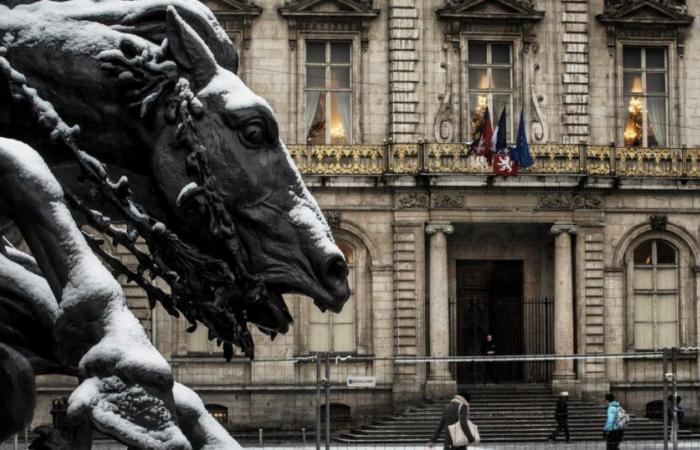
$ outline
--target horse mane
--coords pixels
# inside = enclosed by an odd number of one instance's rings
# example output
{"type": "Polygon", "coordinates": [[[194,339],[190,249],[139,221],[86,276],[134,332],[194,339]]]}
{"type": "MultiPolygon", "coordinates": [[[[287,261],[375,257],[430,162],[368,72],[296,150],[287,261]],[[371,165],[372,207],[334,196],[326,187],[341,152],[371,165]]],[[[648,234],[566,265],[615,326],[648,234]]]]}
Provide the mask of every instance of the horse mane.
{"type": "Polygon", "coordinates": [[[38,9],[44,7],[57,8],[59,13],[70,19],[100,23],[122,33],[138,36],[159,46],[165,40],[167,7],[174,7],[180,17],[203,39],[221,67],[236,74],[238,69],[238,54],[235,47],[211,12],[197,0],[146,0],[132,1],[122,0],[119,6],[115,6],[113,1],[108,3],[91,0],[0,0],[0,5],[12,8],[38,9]]]}

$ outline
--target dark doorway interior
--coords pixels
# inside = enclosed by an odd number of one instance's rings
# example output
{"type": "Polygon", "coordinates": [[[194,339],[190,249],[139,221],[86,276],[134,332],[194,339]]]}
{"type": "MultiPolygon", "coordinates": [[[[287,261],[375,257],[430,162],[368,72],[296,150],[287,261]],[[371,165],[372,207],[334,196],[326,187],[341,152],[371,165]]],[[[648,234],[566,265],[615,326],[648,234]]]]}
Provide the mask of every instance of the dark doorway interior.
{"type": "MultiPolygon", "coordinates": [[[[483,261],[464,260],[457,262],[456,280],[457,284],[456,326],[457,354],[462,356],[482,354],[483,343],[487,334],[492,334],[498,355],[518,355],[524,353],[523,304],[523,262],[519,260],[505,260],[483,261]]],[[[456,369],[457,383],[510,382],[523,381],[523,368],[521,363],[504,363],[486,364],[458,363],[456,369]]]]}

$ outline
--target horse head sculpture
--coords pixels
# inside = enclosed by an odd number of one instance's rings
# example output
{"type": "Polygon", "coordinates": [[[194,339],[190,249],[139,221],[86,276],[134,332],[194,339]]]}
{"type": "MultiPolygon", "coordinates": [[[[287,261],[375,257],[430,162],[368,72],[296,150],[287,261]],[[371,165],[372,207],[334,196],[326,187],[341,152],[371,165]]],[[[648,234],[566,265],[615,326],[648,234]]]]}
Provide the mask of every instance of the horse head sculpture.
{"type": "Polygon", "coordinates": [[[171,313],[208,326],[211,338],[224,341],[224,355],[230,357],[232,344],[240,346],[252,357],[254,346],[246,325],[250,322],[269,335],[287,331],[292,319],[281,296],[289,291],[305,294],[322,310],[340,311],[349,294],[347,265],[314,198],[309,194],[282,141],[271,106],[248,89],[236,75],[236,52],[210,12],[196,0],[91,1],[87,0],[48,1],[0,0],[0,193],[0,212],[15,220],[36,257],[36,261],[0,246],[0,278],[35,279],[36,290],[0,289],[0,311],[19,297],[23,321],[0,326],[0,365],[26,371],[25,357],[37,373],[71,373],[79,376],[81,384],[71,397],[68,415],[79,422],[87,417],[94,426],[130,445],[170,445],[174,448],[232,448],[211,422],[201,402],[185,388],[174,383],[166,362],[153,350],[136,320],[126,310],[125,297],[113,280],[106,280],[104,268],[90,272],[97,262],[86,246],[145,289],[152,306],[158,301],[171,313]],[[76,215],[132,252],[140,264],[136,272],[129,269],[102,249],[100,241],[88,233],[84,243],[65,206],[62,192],[76,215]],[[167,294],[144,279],[144,272],[164,278],[172,290],[167,294]],[[139,344],[141,351],[124,351],[125,338],[139,344]],[[149,253],[136,246],[138,237],[145,240],[149,253]],[[49,324],[38,334],[30,324],[49,324]],[[126,221],[127,229],[113,226],[116,220],[126,221]],[[155,415],[143,416],[142,408],[151,408],[155,415]]]}
{"type": "MultiPolygon", "coordinates": [[[[27,76],[28,83],[46,96],[61,116],[82,128],[77,143],[116,173],[128,173],[132,197],[199,253],[195,260],[213,258],[226,265],[217,264],[216,275],[202,273],[200,266],[164,257],[160,263],[177,274],[172,290],[182,300],[174,305],[192,321],[201,321],[211,330],[210,337],[241,346],[252,356],[252,343],[244,323],[252,322],[268,335],[287,331],[292,320],[281,295],[292,291],[309,296],[321,310],[339,311],[349,295],[346,263],[314,198],[310,195],[281,140],[272,108],[237,78],[235,50],[209,12],[196,2],[175,0],[168,6],[156,0],[143,1],[135,11],[133,2],[90,3],[89,9],[82,0],[55,3],[50,13],[46,1],[15,7],[16,17],[32,17],[27,22],[9,20],[1,30],[11,37],[7,50],[9,61],[27,76]],[[65,31],[64,24],[71,21],[90,28],[96,42],[89,46],[65,31]],[[37,59],[57,49],[69,64],[47,64],[37,59]],[[89,107],[81,103],[84,96],[93,101],[89,107]],[[53,31],[46,24],[62,25],[53,31]],[[52,36],[39,37],[39,29],[52,36]]],[[[21,119],[7,125],[8,135],[33,144],[47,159],[65,186],[80,191],[70,158],[56,156],[55,145],[25,125],[33,120],[21,119]]]]}

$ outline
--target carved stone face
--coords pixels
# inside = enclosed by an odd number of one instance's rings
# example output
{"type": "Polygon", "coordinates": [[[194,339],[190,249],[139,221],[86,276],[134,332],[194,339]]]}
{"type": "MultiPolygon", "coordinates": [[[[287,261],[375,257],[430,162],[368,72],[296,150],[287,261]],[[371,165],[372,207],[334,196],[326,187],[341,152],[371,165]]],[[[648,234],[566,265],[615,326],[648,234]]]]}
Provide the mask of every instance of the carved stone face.
{"type": "MultiPolygon", "coordinates": [[[[341,252],[334,243],[330,230],[317,204],[306,188],[285,147],[279,138],[277,122],[268,104],[248,89],[236,75],[219,67],[196,35],[186,24],[176,17],[168,38],[172,54],[178,65],[191,67],[191,79],[202,113],[194,116],[193,128],[206,156],[208,176],[220,197],[220,204],[231,217],[242,247],[238,249],[250,274],[263,277],[268,296],[256,304],[245,308],[245,318],[269,332],[286,332],[292,319],[280,295],[287,292],[302,293],[314,299],[314,303],[323,310],[340,311],[349,294],[347,265],[341,252]]],[[[211,226],[211,212],[202,213],[196,197],[202,193],[187,166],[188,150],[173,144],[174,126],[172,131],[161,136],[153,156],[153,171],[160,191],[188,240],[196,243],[207,253],[227,261],[232,259],[225,254],[231,249],[211,226]]]]}

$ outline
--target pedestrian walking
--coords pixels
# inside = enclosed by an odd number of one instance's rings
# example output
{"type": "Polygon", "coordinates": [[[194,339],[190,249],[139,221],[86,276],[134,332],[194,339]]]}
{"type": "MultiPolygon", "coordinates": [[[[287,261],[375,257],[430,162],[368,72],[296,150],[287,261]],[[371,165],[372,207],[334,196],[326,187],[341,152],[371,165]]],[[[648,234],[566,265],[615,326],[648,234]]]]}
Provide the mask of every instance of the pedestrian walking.
{"type": "MultiPolygon", "coordinates": [[[[491,357],[496,355],[496,344],[492,335],[491,334],[487,334],[484,339],[481,350],[482,355],[491,357]]],[[[494,361],[485,361],[484,375],[483,382],[485,383],[489,382],[496,383],[494,371],[494,361]]]]}
{"type": "Polygon", "coordinates": [[[556,427],[553,433],[550,436],[548,440],[555,441],[561,431],[562,433],[563,431],[567,444],[570,440],[568,421],[568,392],[564,391],[560,393],[560,394],[556,404],[555,413],[556,427]]]}
{"type": "Polygon", "coordinates": [[[676,402],[673,401],[673,394],[668,396],[668,408],[667,412],[669,420],[671,427],[671,435],[670,437],[673,442],[677,441],[678,430],[680,430],[684,426],[685,422],[685,412],[681,404],[682,398],[676,394],[676,402]]]}
{"type": "Polygon", "coordinates": [[[606,448],[608,450],[617,450],[623,438],[625,428],[629,420],[629,417],[618,401],[616,401],[612,393],[608,393],[605,397],[607,404],[607,418],[604,429],[604,436],[607,443],[606,448]]]}
{"type": "Polygon", "coordinates": [[[428,444],[431,449],[442,433],[444,436],[444,450],[459,449],[466,449],[468,443],[473,443],[478,441],[478,431],[474,437],[473,432],[476,428],[470,428],[469,423],[469,404],[470,398],[468,393],[463,393],[460,395],[456,395],[444,408],[440,422],[428,444]],[[463,445],[453,445],[452,426],[458,424],[462,432],[466,437],[468,442],[463,445]]]}

